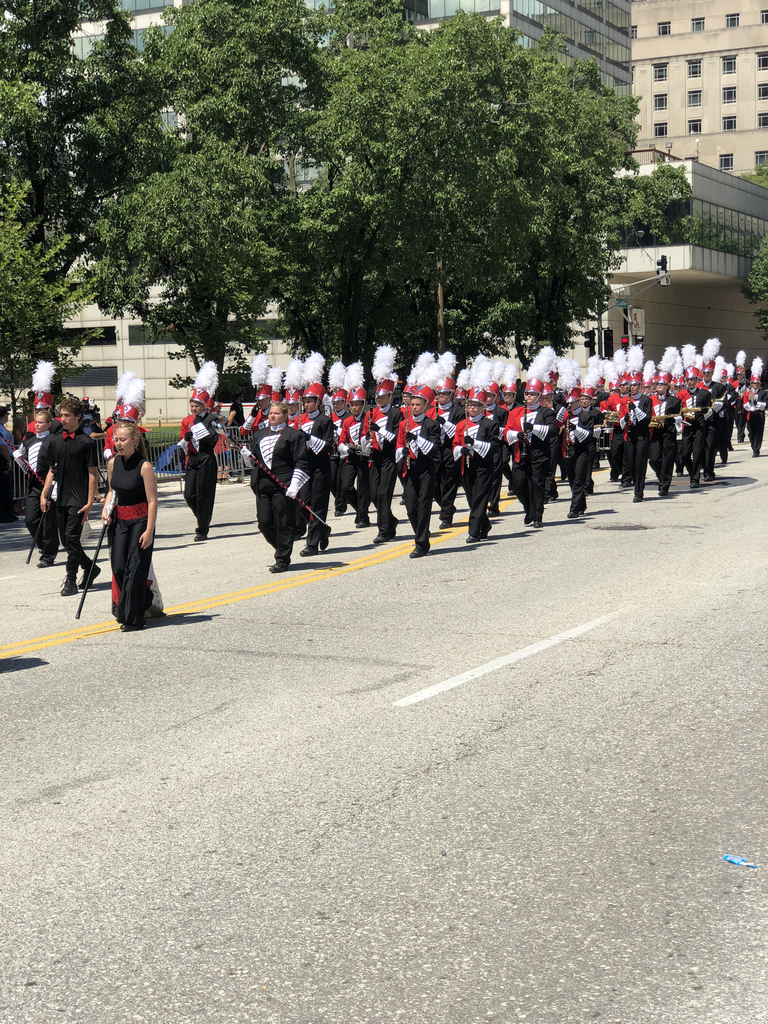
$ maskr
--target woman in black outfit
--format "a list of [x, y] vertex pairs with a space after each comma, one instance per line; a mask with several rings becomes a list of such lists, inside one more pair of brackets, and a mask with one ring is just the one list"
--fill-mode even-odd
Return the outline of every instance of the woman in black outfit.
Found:
[[[143, 437], [135, 425], [122, 422], [114, 431], [115, 456], [108, 464], [109, 492], [105, 501], [105, 509], [102, 522], [111, 523], [111, 562], [113, 577], [113, 602], [116, 606], [115, 617], [125, 632], [143, 629], [145, 613], [152, 604], [152, 592], [148, 584], [157, 512], [157, 493], [156, 480], [152, 465], [148, 462]], [[115, 508], [110, 507], [115, 499]]]

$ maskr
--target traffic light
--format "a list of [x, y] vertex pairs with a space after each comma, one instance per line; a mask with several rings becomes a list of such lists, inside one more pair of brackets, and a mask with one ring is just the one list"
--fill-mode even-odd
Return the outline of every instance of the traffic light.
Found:
[[603, 353], [605, 358], [612, 358], [614, 353], [614, 333], [612, 328], [606, 328], [603, 333]]
[[656, 261], [656, 273], [660, 278], [660, 285], [665, 286], [669, 284], [668, 263], [668, 258], [666, 255], [662, 255], [659, 260]]
[[589, 356], [595, 356], [595, 343], [596, 333], [595, 329], [591, 329], [585, 332], [585, 340], [584, 344], [586, 349], [588, 350]]
[[626, 352], [629, 347], [629, 336], [621, 336], [621, 346], [622, 350]]

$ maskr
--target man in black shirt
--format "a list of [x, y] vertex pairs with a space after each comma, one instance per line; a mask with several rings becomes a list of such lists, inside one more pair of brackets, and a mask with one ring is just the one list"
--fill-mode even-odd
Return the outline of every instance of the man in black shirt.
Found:
[[[82, 528], [88, 517], [98, 489], [97, 446], [82, 430], [83, 405], [78, 398], [66, 398], [61, 402], [59, 417], [63, 430], [49, 437], [46, 455], [48, 470], [40, 501], [40, 507], [43, 513], [47, 512], [54, 487], [56, 488], [57, 522], [60, 540], [67, 553], [66, 576], [61, 592], [62, 596], [76, 595], [78, 590], [76, 576], [78, 565], [85, 570], [79, 587], [83, 588], [91, 563], [81, 544]], [[101, 570], [94, 566], [93, 579]]]

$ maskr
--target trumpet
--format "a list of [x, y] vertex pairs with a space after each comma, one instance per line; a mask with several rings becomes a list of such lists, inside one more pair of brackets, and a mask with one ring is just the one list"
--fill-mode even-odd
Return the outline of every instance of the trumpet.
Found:
[[610, 425], [619, 423], [620, 417], [619, 413], [616, 411], [607, 411], [604, 415], [604, 425]]
[[689, 416], [693, 416], [697, 413], [706, 411], [706, 407], [681, 407], [681, 413], [684, 417]]
[[664, 421], [676, 419], [679, 414], [674, 413], [672, 414], [665, 414], [660, 416], [654, 415], [651, 418], [649, 425], [656, 428], [664, 426]]

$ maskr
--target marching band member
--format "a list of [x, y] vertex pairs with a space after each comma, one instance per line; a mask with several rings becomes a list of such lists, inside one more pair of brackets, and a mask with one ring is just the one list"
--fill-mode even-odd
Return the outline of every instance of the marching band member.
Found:
[[[501, 383], [503, 403], [507, 410], [507, 415], [515, 406], [524, 404], [522, 398], [518, 400], [517, 388], [518, 370], [517, 366], [510, 362], [505, 367]], [[512, 471], [510, 465], [512, 450], [511, 446], [506, 442], [505, 436], [502, 436], [502, 472], [507, 481], [507, 496], [513, 496], [512, 479]], [[501, 433], [505, 434], [506, 428], [506, 419]]]
[[493, 420], [497, 430], [499, 444], [494, 447], [493, 454], [494, 461], [493, 472], [493, 482], [489, 504], [488, 515], [495, 518], [501, 514], [499, 506], [503, 471], [503, 455], [502, 442], [504, 430], [508, 416], [508, 409], [500, 403], [501, 393], [499, 381], [504, 371], [504, 365], [502, 361], [495, 360], [490, 362], [491, 379], [489, 384], [485, 415]]
[[470, 383], [465, 405], [466, 419], [457, 423], [453, 443], [454, 460], [461, 463], [462, 481], [469, 506], [469, 518], [467, 543], [474, 543], [487, 538], [491, 525], [487, 512], [493, 481], [493, 450], [499, 445], [498, 430], [493, 420], [485, 415], [485, 407], [489, 393], [487, 389], [490, 382], [490, 368], [487, 360], [478, 360], [472, 367]]
[[265, 539], [275, 551], [275, 563], [268, 568], [271, 573], [287, 572], [290, 563], [296, 528], [295, 502], [301, 489], [309, 480], [306, 433], [288, 425], [288, 411], [286, 402], [272, 402], [268, 412], [268, 428], [259, 432], [248, 447], [241, 448], [244, 461], [252, 467], [251, 488], [256, 496], [258, 527]]
[[262, 353], [253, 357], [251, 368], [251, 382], [256, 398], [256, 402], [240, 429], [241, 436], [246, 439], [250, 434], [268, 426], [268, 419], [267, 415], [272, 395], [272, 388], [267, 382], [269, 367], [267, 356]]
[[744, 394], [744, 407], [747, 417], [747, 429], [753, 458], [759, 457], [764, 433], [766, 401], [768, 397], [768, 392], [762, 386], [763, 361], [759, 356], [753, 360], [751, 368], [750, 387]]
[[681, 401], [681, 412], [683, 416], [681, 457], [690, 479], [690, 489], [699, 488], [705, 457], [705, 416], [712, 417], [711, 396], [708, 390], [700, 387], [702, 380], [702, 372], [696, 364], [696, 351], [694, 345], [684, 345], [682, 349], [686, 388], [677, 395]]
[[629, 399], [624, 415], [620, 421], [620, 425], [624, 430], [625, 468], [628, 467], [634, 487], [633, 502], [643, 502], [650, 443], [650, 422], [653, 411], [653, 404], [650, 395], [643, 395], [643, 364], [644, 356], [642, 347], [637, 345], [631, 347], [628, 354], [628, 371], [630, 375], [630, 388]]
[[440, 373], [436, 389], [436, 420], [441, 432], [440, 459], [437, 476], [435, 496], [440, 508], [440, 529], [446, 529], [451, 527], [456, 510], [455, 501], [461, 477], [460, 467], [453, 455], [453, 440], [457, 424], [465, 419], [466, 415], [464, 408], [454, 402], [456, 385], [453, 375], [455, 367], [455, 358], [452, 353], [448, 352], [441, 355], [437, 361]]
[[649, 455], [649, 463], [657, 478], [659, 495], [664, 497], [668, 494], [674, 470], [677, 444], [677, 426], [681, 405], [680, 400], [670, 393], [670, 386], [679, 361], [682, 367], [678, 350], [669, 346], [665, 351], [659, 366], [656, 384], [656, 395], [652, 396], [653, 408], [653, 417]]
[[53, 567], [58, 551], [58, 537], [55, 500], [52, 499], [47, 512], [43, 513], [40, 500], [47, 472], [46, 450], [47, 446], [46, 439], [51, 437], [52, 410], [46, 408], [35, 409], [34, 422], [34, 432], [26, 435], [22, 443], [12, 454], [27, 477], [27, 494], [25, 500], [25, 524], [32, 539], [36, 538], [39, 552], [38, 568]]
[[720, 349], [720, 340], [712, 337], [705, 342], [702, 352], [702, 368], [703, 382], [700, 387], [710, 392], [712, 415], [705, 419], [705, 456], [703, 476], [705, 481], [711, 481], [715, 479], [714, 463], [716, 454], [718, 450], [721, 430], [721, 414], [724, 402], [725, 386], [720, 383], [714, 383], [713, 378], [716, 362], [716, 358]]
[[749, 388], [749, 382], [746, 375], [746, 351], [740, 350], [737, 354], [735, 363], [736, 373], [733, 385], [737, 395], [734, 412], [734, 416], [737, 434], [737, 443], [743, 443], [745, 439], [747, 416], [743, 408], [743, 400], [744, 394]]
[[[594, 407], [592, 402], [598, 378], [595, 370], [587, 372], [583, 387], [578, 395], [578, 404], [575, 409], [571, 406], [566, 427], [573, 450], [572, 461], [572, 497], [571, 506], [567, 515], [569, 519], [580, 518], [587, 510], [587, 496], [592, 466], [593, 448], [596, 443], [596, 431], [599, 432], [602, 421], [602, 414], [599, 409]], [[579, 389], [573, 388], [569, 397], [572, 399]]]
[[372, 543], [381, 544], [395, 539], [398, 521], [390, 510], [397, 476], [395, 458], [396, 443], [399, 425], [403, 415], [401, 410], [393, 405], [392, 400], [397, 380], [394, 370], [397, 353], [393, 347], [385, 345], [377, 349], [374, 358], [372, 371], [376, 384], [376, 405], [366, 416], [363, 431], [365, 447], [369, 450], [370, 484], [371, 496], [376, 507], [378, 532]]
[[369, 511], [370, 500], [369, 479], [369, 459], [364, 447], [363, 425], [365, 416], [366, 392], [364, 385], [364, 373], [362, 363], [356, 362], [348, 367], [345, 376], [345, 389], [349, 396], [349, 414], [342, 424], [338, 442], [339, 454], [344, 461], [342, 467], [342, 487], [346, 500], [356, 509], [355, 528], [365, 528], [370, 526]]
[[537, 354], [529, 368], [525, 394], [526, 405], [523, 410], [513, 409], [509, 416], [505, 432], [508, 443], [519, 442], [513, 474], [513, 487], [526, 513], [524, 523], [538, 529], [543, 526], [545, 488], [551, 462], [551, 435], [557, 432], [557, 420], [553, 409], [540, 404], [544, 383], [539, 374], [547, 373], [547, 359], [541, 360]]
[[[299, 496], [304, 505], [309, 505], [319, 518], [326, 521], [330, 497], [331, 473], [330, 457], [334, 438], [334, 430], [332, 420], [320, 410], [320, 406], [326, 391], [321, 382], [325, 361], [321, 354], [313, 352], [303, 361], [302, 380], [304, 413], [301, 417], [299, 427], [306, 437], [308, 473], [310, 478], [303, 486]], [[303, 506], [299, 505], [297, 512], [300, 522], [308, 523], [306, 545], [299, 553], [301, 557], [311, 557], [328, 547], [331, 528], [310, 515]]]
[[435, 397], [435, 390], [427, 381], [437, 383], [439, 370], [433, 367], [432, 372], [427, 369], [412, 387], [409, 405], [399, 425], [396, 446], [396, 460], [402, 466], [404, 502], [410, 523], [414, 531], [415, 546], [409, 557], [421, 558], [431, 550], [429, 540], [431, 515], [437, 473], [441, 458], [441, 428], [437, 421], [427, 415], [427, 408]]
[[289, 362], [285, 372], [284, 386], [285, 390], [284, 398], [288, 411], [288, 423], [295, 429], [301, 429], [301, 400], [303, 393], [302, 386], [303, 364], [302, 360], [295, 358]]
[[195, 542], [202, 542], [207, 539], [216, 496], [217, 464], [215, 454], [215, 448], [219, 433], [218, 420], [213, 410], [215, 392], [218, 386], [218, 374], [215, 362], [209, 360], [198, 370], [190, 403], [190, 415], [182, 422], [180, 440], [177, 446], [187, 458], [184, 493], [185, 500], [196, 519]]
[[341, 431], [344, 421], [349, 414], [348, 399], [348, 393], [344, 387], [346, 368], [342, 362], [336, 361], [331, 365], [328, 375], [328, 383], [332, 406], [331, 420], [333, 424], [334, 436], [333, 446], [331, 452], [331, 493], [334, 498], [334, 512], [337, 517], [343, 516], [346, 512], [347, 506], [345, 495], [342, 468], [344, 464], [337, 449]]

